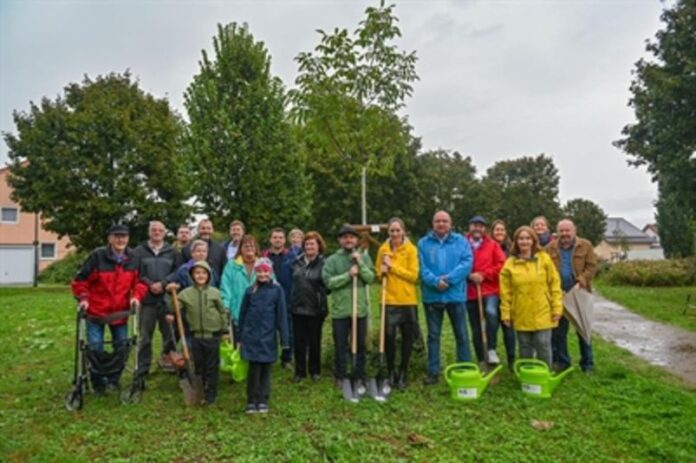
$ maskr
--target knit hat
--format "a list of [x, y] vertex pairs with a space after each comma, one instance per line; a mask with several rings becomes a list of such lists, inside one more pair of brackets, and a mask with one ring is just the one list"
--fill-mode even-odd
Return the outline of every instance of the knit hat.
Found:
[[264, 257], [257, 259], [254, 266], [254, 270], [257, 272], [260, 271], [264, 271], [270, 273], [272, 273], [273, 269], [273, 264], [271, 260], [265, 257]]

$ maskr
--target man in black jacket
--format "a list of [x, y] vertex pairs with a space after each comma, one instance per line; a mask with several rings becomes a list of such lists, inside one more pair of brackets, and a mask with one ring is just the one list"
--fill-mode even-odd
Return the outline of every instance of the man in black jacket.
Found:
[[[213, 236], [214, 230], [212, 221], [208, 219], [202, 219], [198, 225], [198, 233], [196, 238], [205, 241], [208, 245], [208, 253], [207, 262], [219, 277], [223, 274], [224, 268], [228, 260], [225, 248], [219, 243], [213, 242]], [[183, 261], [188, 262], [191, 258], [191, 245], [194, 240], [182, 249]]]
[[143, 301], [140, 316], [140, 327], [138, 353], [138, 375], [144, 377], [149, 373], [152, 354], [152, 340], [156, 323], [158, 324], [162, 339], [162, 357], [159, 364], [165, 368], [171, 367], [166, 359], [166, 354], [175, 348], [175, 340], [172, 336], [172, 332], [165, 319], [168, 310], [164, 302], [165, 290], [168, 275], [173, 274], [182, 263], [181, 254], [173, 247], [164, 241], [166, 230], [164, 224], [158, 221], [151, 221], [148, 230], [149, 240], [138, 246], [134, 252], [140, 262], [140, 278], [148, 287], [148, 293]]

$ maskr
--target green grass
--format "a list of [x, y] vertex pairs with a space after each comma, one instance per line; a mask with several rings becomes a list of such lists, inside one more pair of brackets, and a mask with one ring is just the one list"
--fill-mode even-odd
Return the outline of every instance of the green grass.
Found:
[[[87, 397], [83, 411], [74, 414], [63, 409], [63, 396], [70, 386], [73, 345], [73, 301], [65, 288], [0, 289], [2, 379], [0, 383], [0, 461], [225, 461], [508, 461], [513, 462], [536, 461], [692, 461], [696, 451], [696, 394], [679, 380], [598, 339], [595, 344], [597, 371], [592, 378], [573, 372], [548, 401], [523, 396], [514, 377], [505, 370], [500, 383], [490, 388], [478, 402], [464, 403], [451, 401], [446, 384], [426, 388], [421, 385], [425, 355], [419, 352], [413, 360], [412, 383], [406, 392], [395, 394], [383, 405], [367, 399], [358, 405], [344, 402], [330, 380], [331, 365], [330, 328], [325, 328], [323, 378], [319, 384], [291, 384], [291, 372], [274, 369], [270, 416], [246, 416], [242, 414], [245, 398], [245, 385], [222, 382], [218, 405], [211, 408], [184, 408], [176, 379], [159, 371], [153, 375], [141, 405], [121, 406], [114, 395], [103, 398]], [[448, 363], [453, 360], [453, 341], [447, 320], [442, 349]], [[531, 427], [531, 419], [551, 422], [554, 426], [544, 431]], [[569, 336], [572, 350], [576, 351], [575, 336]]]
[[691, 331], [696, 331], [696, 309], [689, 309], [685, 316], [683, 312], [687, 293], [692, 295], [691, 305], [696, 305], [696, 286], [678, 287], [647, 287], [625, 286], [614, 286], [600, 280], [595, 284], [596, 288], [601, 295], [626, 307], [633, 311], [650, 319], [670, 324]]

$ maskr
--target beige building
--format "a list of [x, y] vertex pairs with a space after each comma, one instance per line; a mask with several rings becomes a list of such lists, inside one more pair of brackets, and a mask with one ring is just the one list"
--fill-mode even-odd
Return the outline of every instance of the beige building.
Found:
[[624, 218], [611, 217], [606, 220], [606, 228], [604, 238], [600, 244], [594, 248], [598, 258], [613, 262], [621, 260], [629, 260], [646, 259], [650, 260], [663, 259], [664, 255], [663, 251], [655, 237], [647, 234]]
[[[12, 201], [11, 196], [12, 190], [7, 182], [10, 171], [9, 167], [0, 168], [0, 284], [28, 284], [33, 283], [36, 266], [41, 271], [53, 262], [62, 258], [71, 250], [70, 241], [65, 237], [60, 240], [56, 234], [43, 229], [38, 214], [23, 212], [18, 204]], [[38, 248], [38, 256], [34, 256]]]

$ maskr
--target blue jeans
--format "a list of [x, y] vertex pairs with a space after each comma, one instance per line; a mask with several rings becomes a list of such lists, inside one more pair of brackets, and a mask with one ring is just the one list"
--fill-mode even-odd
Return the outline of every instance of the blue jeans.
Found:
[[[490, 295], [482, 298], [484, 313], [486, 320], [487, 349], [492, 350], [496, 350], [497, 344], [497, 333], [499, 326], [502, 326], [508, 363], [514, 362], [515, 356], [515, 332], [513, 328], [504, 325], [500, 323], [499, 298], [497, 295]], [[474, 347], [479, 362], [484, 361], [485, 357], [481, 333], [481, 325], [478, 307], [478, 300], [472, 300], [467, 302], [469, 321], [471, 327]]]
[[[104, 333], [105, 325], [94, 323], [86, 320], [86, 327], [87, 341], [91, 350], [101, 352], [103, 351], [104, 343]], [[112, 341], [112, 349], [116, 349], [120, 347], [127, 341], [128, 335], [128, 324], [121, 325], [108, 325], [110, 329]], [[108, 384], [116, 385], [120, 378], [120, 374], [114, 375], [107, 377], [91, 372], [91, 381], [94, 388], [102, 388]]]
[[471, 354], [469, 344], [465, 305], [464, 302], [455, 302], [451, 303], [426, 303], [425, 308], [428, 331], [428, 357], [427, 366], [428, 374], [437, 376], [440, 372], [440, 342], [443, 318], [446, 311], [452, 325], [456, 343], [457, 362], [471, 361]]
[[[562, 316], [557, 327], [553, 329], [552, 336], [553, 362], [557, 364], [560, 369], [567, 369], [571, 364], [571, 358], [568, 351], [567, 340], [567, 336], [569, 329], [569, 320]], [[578, 334], [578, 342], [580, 350], [580, 365], [583, 371], [594, 367], [593, 356], [591, 344], [586, 343], [582, 337]]]

